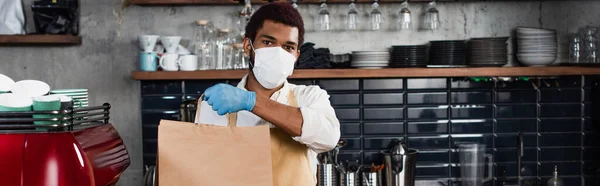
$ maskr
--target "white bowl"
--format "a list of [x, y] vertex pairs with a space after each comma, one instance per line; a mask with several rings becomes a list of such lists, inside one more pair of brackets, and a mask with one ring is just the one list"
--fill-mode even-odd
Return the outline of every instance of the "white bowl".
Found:
[[50, 90], [50, 86], [44, 82], [36, 80], [21, 80], [12, 85], [11, 90], [12, 93], [24, 96], [31, 97], [36, 97], [46, 95]]
[[10, 91], [13, 84], [15, 83], [14, 80], [7, 76], [2, 74], [0, 74], [0, 92], [6, 92]]
[[549, 57], [541, 56], [533, 57], [521, 56], [517, 56], [518, 60], [523, 64], [529, 66], [546, 66], [551, 64], [558, 58], [555, 56], [547, 56]]
[[549, 34], [556, 33], [556, 30], [544, 29], [533, 28], [523, 27], [518, 27], [517, 29], [517, 33], [534, 34]]

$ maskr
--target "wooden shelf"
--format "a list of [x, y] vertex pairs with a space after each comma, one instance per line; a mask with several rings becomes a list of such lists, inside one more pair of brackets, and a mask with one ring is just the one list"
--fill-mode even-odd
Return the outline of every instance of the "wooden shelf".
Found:
[[[145, 5], [193, 5], [191, 4], [200, 5], [237, 5], [241, 3], [237, 0], [130, 0], [130, 4]], [[322, 0], [299, 0], [299, 4], [320, 4]], [[341, 3], [345, 3], [347, 4], [351, 1], [347, 0], [327, 0], [327, 4]], [[252, 0], [252, 4], [264, 4], [268, 3], [268, 0]], [[402, 1], [396, 0], [379, 0], [380, 3], [399, 3]], [[373, 3], [373, 0], [357, 0], [356, 3]], [[430, 2], [432, 0], [411, 0], [411, 2], [418, 1], [426, 2]], [[275, 0], [275, 2], [291, 2], [288, 0]], [[437, 0], [440, 1], [456, 1], [454, 0]]]
[[0, 35], [0, 45], [7, 46], [31, 45], [77, 45], [81, 44], [82, 40], [80, 36], [66, 35], [49, 35], [35, 34], [33, 35]]
[[[398, 68], [376, 69], [312, 69], [308, 70], [302, 69], [296, 70], [290, 79], [329, 79], [352, 78], [384, 78], [419, 77], [487, 77], [510, 76], [527, 76], [531, 77], [544, 76], [581, 75], [600, 75], [600, 67], [494, 67], [492, 68]], [[205, 80], [228, 79], [239, 79], [246, 75], [249, 70], [209, 70], [205, 71], [198, 71], [186, 72], [182, 71], [174, 72], [167, 72], [163, 71], [153, 72], [142, 72], [140, 71], [132, 72], [132, 78], [136, 80]]]

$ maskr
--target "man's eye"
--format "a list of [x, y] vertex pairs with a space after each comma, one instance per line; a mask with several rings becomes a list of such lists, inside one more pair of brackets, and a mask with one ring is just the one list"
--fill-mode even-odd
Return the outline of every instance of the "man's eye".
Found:
[[272, 43], [271, 41], [264, 40], [266, 41], [263, 41], [264, 44], [269, 46], [273, 44]]
[[290, 51], [294, 50], [294, 48], [290, 46], [285, 46], [284, 49], [288, 51]]

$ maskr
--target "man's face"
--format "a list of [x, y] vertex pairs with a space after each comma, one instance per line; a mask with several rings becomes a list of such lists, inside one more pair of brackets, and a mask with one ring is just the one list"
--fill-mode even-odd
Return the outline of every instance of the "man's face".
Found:
[[[255, 38], [255, 41], [251, 41], [255, 49], [258, 49], [268, 47], [280, 47], [291, 54], [298, 58], [300, 54], [298, 43], [299, 33], [298, 28], [285, 25], [280, 23], [276, 23], [270, 20], [265, 20], [262, 26], [258, 31]], [[245, 53], [253, 59], [254, 59], [254, 53], [250, 45], [250, 39], [246, 38], [245, 37], [244, 44]]]

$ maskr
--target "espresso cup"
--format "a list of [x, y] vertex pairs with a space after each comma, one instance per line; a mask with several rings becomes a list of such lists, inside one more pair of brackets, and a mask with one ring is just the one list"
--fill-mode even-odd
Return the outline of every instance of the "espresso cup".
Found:
[[177, 71], [179, 70], [178, 65], [178, 60], [177, 62], [178, 56], [178, 54], [174, 54], [166, 53], [162, 55], [159, 60], [159, 66], [165, 71]]
[[[49, 95], [47, 96], [42, 96], [33, 98], [33, 110], [36, 111], [51, 111], [60, 110], [61, 108], [61, 102], [59, 97], [53, 95]], [[35, 114], [34, 113], [33, 118], [56, 118], [60, 117], [59, 115], [49, 114]], [[34, 121], [34, 124], [55, 124], [58, 122], [54, 121]]]
[[180, 36], [162, 36], [160, 39], [162, 44], [166, 50], [167, 53], [176, 53], [179, 45], [179, 43], [182, 37]]
[[157, 64], [158, 57], [157, 53], [140, 52], [140, 70], [143, 71], [157, 71], [158, 63]]
[[196, 55], [181, 55], [178, 60], [178, 64], [180, 68], [180, 70], [185, 71], [194, 71], [198, 69], [198, 60]]

